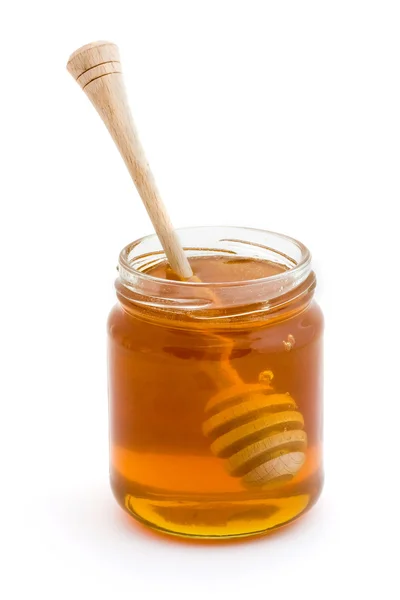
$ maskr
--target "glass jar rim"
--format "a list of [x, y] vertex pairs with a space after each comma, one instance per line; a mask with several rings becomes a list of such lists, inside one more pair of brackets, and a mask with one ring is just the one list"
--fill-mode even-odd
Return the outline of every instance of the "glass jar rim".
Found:
[[171, 311], [175, 313], [185, 313], [192, 318], [218, 318], [225, 318], [235, 313], [237, 317], [250, 311], [263, 312], [273, 310], [302, 295], [315, 284], [315, 277], [311, 270], [311, 254], [304, 244], [286, 235], [258, 229], [230, 226], [200, 226], [178, 229], [176, 232], [188, 256], [235, 256], [239, 258], [251, 258], [271, 261], [286, 267], [279, 273], [266, 277], [235, 281], [206, 282], [169, 280], [156, 277], [143, 271], [167, 259], [156, 234], [143, 237], [128, 245], [121, 251], [119, 258], [119, 278], [116, 282], [117, 296], [132, 305], [150, 308], [159, 311]]
[[[133, 266], [129, 258], [132, 253], [141, 243], [152, 242], [157, 242], [162, 247], [155, 233], [144, 236], [125, 246], [121, 251], [119, 255], [119, 271], [121, 277], [121, 269], [123, 275], [131, 274], [145, 281], [156, 283], [168, 283], [169, 286], [175, 287], [208, 288], [231, 287], [239, 287], [267, 282], [271, 283], [284, 280], [289, 271], [292, 275], [303, 272], [309, 273], [311, 269], [311, 254], [309, 250], [303, 243], [288, 235], [267, 230], [255, 228], [236, 226], [196, 226], [176, 229], [177, 234], [188, 232], [216, 231], [222, 229], [233, 233], [246, 232], [250, 234], [258, 233], [262, 235], [271, 236], [287, 242], [298, 248], [301, 254], [300, 259], [296, 261], [283, 253], [278, 253], [283, 257], [290, 260], [293, 264], [289, 269], [276, 274], [261, 278], [236, 281], [210, 282], [206, 282], [187, 280], [166, 280], [149, 274], [139, 270]], [[166, 260], [165, 253], [160, 249], [160, 260]], [[135, 258], [137, 259], [144, 258], [148, 255], [144, 254]], [[184, 245], [184, 249], [189, 251], [193, 249]], [[227, 241], [240, 241], [235, 238]], [[203, 250], [214, 250], [211, 248], [203, 248]], [[276, 253], [277, 249], [272, 249]], [[249, 245], [255, 245], [250, 242]], [[266, 246], [265, 249], [271, 249]]]

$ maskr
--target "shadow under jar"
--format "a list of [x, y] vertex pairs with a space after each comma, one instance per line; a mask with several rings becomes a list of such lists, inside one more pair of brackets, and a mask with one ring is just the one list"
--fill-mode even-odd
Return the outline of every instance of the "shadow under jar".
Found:
[[182, 536], [218, 538], [258, 535], [293, 520], [315, 503], [322, 488], [322, 346], [323, 316], [313, 297], [316, 283], [308, 249], [293, 238], [270, 232], [236, 227], [200, 227], [177, 230], [197, 278], [193, 281], [176, 281], [170, 271], [157, 237], [149, 236], [129, 245], [121, 252], [116, 287], [118, 302], [110, 314], [108, 324], [109, 350], [110, 462], [111, 485], [117, 501], [131, 515], [152, 528]]

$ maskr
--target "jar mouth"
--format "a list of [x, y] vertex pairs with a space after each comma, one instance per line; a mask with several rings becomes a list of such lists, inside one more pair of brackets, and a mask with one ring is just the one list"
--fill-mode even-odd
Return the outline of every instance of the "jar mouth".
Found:
[[[151, 267], [167, 260], [156, 234], [143, 237], [127, 245], [121, 252], [119, 258], [119, 279], [116, 284], [118, 294], [135, 303], [158, 308], [182, 311], [192, 311], [196, 309], [229, 308], [258, 303], [268, 304], [301, 286], [311, 274], [311, 255], [306, 246], [297, 240], [286, 235], [259, 229], [230, 226], [200, 226], [175, 230], [188, 257], [223, 256], [267, 260], [285, 267], [281, 272], [265, 277], [233, 281], [210, 282], [166, 280], [144, 272]], [[218, 301], [213, 302], [210, 298], [210, 290], [215, 291]]]
[[[311, 253], [303, 243], [287, 235], [270, 231], [247, 227], [225, 226], [198, 226], [187, 228], [176, 229], [179, 238], [186, 237], [186, 233], [207, 234], [214, 233], [220, 238], [218, 242], [222, 244], [236, 244], [259, 249], [256, 257], [253, 252], [243, 254], [231, 249], [225, 253], [231, 256], [248, 257], [271, 260], [271, 254], [280, 259], [279, 263], [289, 267], [280, 273], [261, 278], [236, 281], [211, 282], [168, 280], [168, 285], [201, 288], [208, 287], [231, 287], [249, 285], [256, 283], [278, 281], [286, 278], [289, 271], [294, 275], [306, 269], [311, 265]], [[166, 283], [165, 279], [151, 275], [142, 270], [166, 260], [166, 256], [156, 235], [151, 233], [125, 246], [119, 254], [119, 271], [123, 270], [123, 274], [128, 273], [154, 283]], [[248, 238], [259, 236], [278, 239], [293, 250], [298, 250], [298, 258], [294, 257], [280, 249], [249, 240], [243, 239], [246, 233]], [[219, 253], [224, 254], [222, 247], [210, 248], [190, 245], [182, 245], [188, 257]], [[140, 253], [140, 246], [154, 246], [154, 251], [150, 253], [144, 247]], [[265, 256], [261, 255], [265, 252]]]

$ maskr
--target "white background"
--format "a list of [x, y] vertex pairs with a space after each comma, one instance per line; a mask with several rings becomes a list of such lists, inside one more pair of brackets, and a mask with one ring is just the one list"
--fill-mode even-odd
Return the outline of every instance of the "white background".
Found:
[[[1, 3], [0, 190], [1, 329], [0, 428], [1, 483], [0, 542], [1, 555], [0, 596], [6, 600], [25, 598], [152, 598], [268, 598], [293, 599], [398, 597], [400, 358], [398, 225], [400, 137], [400, 4], [395, 1], [174, 1], [26, 1]], [[282, 534], [235, 545], [191, 545], [149, 534], [128, 523], [109, 492], [105, 321], [114, 300], [113, 282], [119, 249], [152, 229], [119, 156], [90, 103], [64, 68], [69, 54], [79, 46], [98, 39], [110, 39], [120, 46], [128, 91], [142, 140], [175, 225], [236, 224], [273, 229], [299, 238], [311, 248], [320, 282], [319, 297], [326, 316], [325, 490], [320, 501], [308, 516]]]

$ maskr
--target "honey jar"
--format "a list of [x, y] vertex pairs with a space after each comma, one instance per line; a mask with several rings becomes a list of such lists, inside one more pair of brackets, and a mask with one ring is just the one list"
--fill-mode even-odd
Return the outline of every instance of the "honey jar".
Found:
[[108, 319], [109, 359], [110, 467], [111, 486], [117, 501], [134, 518], [153, 528], [176, 535], [207, 538], [226, 538], [262, 534], [289, 522], [302, 514], [316, 502], [322, 488], [322, 354], [323, 316], [314, 298], [316, 282], [308, 249], [301, 243], [287, 236], [266, 231], [236, 227], [196, 227], [177, 231], [195, 277], [187, 281], [178, 280], [169, 267], [158, 238], [154, 235], [143, 238], [127, 246], [120, 254], [116, 290], [118, 301]]

